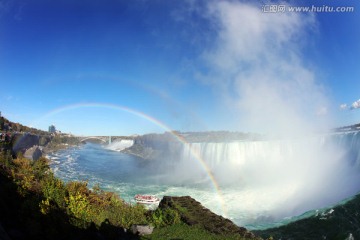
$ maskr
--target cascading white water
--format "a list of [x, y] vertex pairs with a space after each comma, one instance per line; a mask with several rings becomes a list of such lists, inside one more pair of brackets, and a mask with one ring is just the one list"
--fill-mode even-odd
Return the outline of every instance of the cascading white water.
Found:
[[107, 146], [106, 147], [107, 149], [117, 151], [121, 151], [132, 146], [134, 143], [134, 141], [129, 139], [122, 139], [120, 140], [116, 140], [111, 143]]
[[[237, 217], [232, 213], [237, 212], [242, 215], [253, 214], [254, 223], [260, 219], [265, 218], [273, 220], [280, 220], [285, 217], [301, 214], [309, 210], [328, 206], [336, 203], [359, 192], [360, 188], [359, 182], [360, 178], [360, 132], [354, 132], [350, 133], [333, 134], [286, 140], [260, 141], [241, 141], [222, 143], [191, 143], [190, 148], [184, 147], [181, 158], [182, 166], [189, 166], [190, 161], [196, 161], [191, 156], [190, 151], [195, 151], [209, 167], [223, 193], [223, 198], [233, 218]], [[193, 168], [186, 170], [187, 174], [194, 174], [200, 169]], [[249, 218], [245, 224], [249, 224]]]

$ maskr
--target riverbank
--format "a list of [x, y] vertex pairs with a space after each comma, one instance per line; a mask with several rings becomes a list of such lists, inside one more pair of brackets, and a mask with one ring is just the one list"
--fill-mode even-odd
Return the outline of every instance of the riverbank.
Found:
[[[46, 157], [33, 161], [23, 158], [11, 159], [3, 153], [0, 156], [0, 209], [0, 225], [4, 228], [3, 235], [13, 239], [24, 239], [28, 238], [35, 239], [144, 239], [130, 231], [133, 225], [151, 225], [157, 227], [155, 233], [170, 231], [174, 226], [178, 229], [189, 229], [186, 234], [195, 234], [189, 239], [198, 239], [194, 236], [200, 232], [203, 239], [236, 239], [241, 240], [254, 239], [253, 235], [245, 235], [235, 232], [227, 231], [230, 220], [220, 218], [224, 221], [215, 221], [222, 231], [218, 232], [211, 231], [203, 225], [198, 225], [185, 220], [184, 213], [199, 214], [192, 209], [204, 209], [200, 203], [189, 202], [191, 209], [183, 205], [179, 208], [170, 208], [169, 200], [164, 202], [156, 211], [148, 211], [141, 205], [134, 205], [126, 203], [114, 193], [101, 190], [100, 187], [94, 187], [91, 191], [87, 186], [87, 182], [71, 182], [65, 183], [55, 177], [50, 169]], [[176, 238], [185, 238], [180, 233]], [[222, 223], [228, 224], [221, 228]], [[167, 236], [174, 234], [169, 232]]]
[[79, 146], [80, 145], [74, 144], [58, 144], [56, 145], [43, 147], [42, 150], [45, 155], [48, 154], [54, 153], [58, 151]]

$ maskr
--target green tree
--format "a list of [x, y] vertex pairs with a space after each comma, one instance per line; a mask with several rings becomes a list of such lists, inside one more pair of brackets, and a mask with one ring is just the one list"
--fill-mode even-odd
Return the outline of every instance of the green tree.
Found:
[[0, 130], [4, 130], [4, 126], [5, 122], [3, 117], [0, 117]]

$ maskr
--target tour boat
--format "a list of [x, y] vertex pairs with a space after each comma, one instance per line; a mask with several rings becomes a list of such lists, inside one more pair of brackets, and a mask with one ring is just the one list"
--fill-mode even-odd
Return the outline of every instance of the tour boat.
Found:
[[144, 204], [158, 204], [160, 201], [161, 200], [157, 197], [153, 195], [146, 195], [136, 194], [134, 198], [137, 203]]

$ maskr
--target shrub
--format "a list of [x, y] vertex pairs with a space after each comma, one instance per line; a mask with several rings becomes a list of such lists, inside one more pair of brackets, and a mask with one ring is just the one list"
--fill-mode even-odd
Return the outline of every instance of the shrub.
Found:
[[109, 221], [112, 225], [120, 227], [129, 228], [134, 224], [145, 223], [147, 220], [145, 216], [146, 211], [143, 206], [137, 205], [133, 206], [124, 202], [123, 200], [114, 193], [101, 190], [98, 186], [95, 186], [93, 191], [89, 190], [87, 186], [87, 182], [70, 182], [65, 186], [68, 192], [68, 196], [66, 199], [67, 208], [69, 213], [78, 219], [84, 221], [81, 223], [88, 222], [93, 222], [99, 226], [105, 221]]
[[47, 176], [42, 179], [41, 184], [42, 188], [42, 192], [46, 200], [56, 203], [56, 204], [59, 208], [64, 209], [66, 208], [66, 204], [65, 200], [67, 196], [67, 191], [62, 181], [54, 177], [53, 173], [51, 171]]
[[[100, 207], [98, 221], [105, 221], [107, 218], [111, 224], [115, 226], [126, 228], [130, 228], [134, 224], [145, 224], [148, 222], [145, 215], [147, 211], [143, 205], [133, 205], [126, 203], [121, 199], [114, 194], [106, 207], [95, 206], [98, 208]], [[99, 218], [101, 214], [104, 218]]]
[[50, 211], [51, 206], [50, 203], [49, 199], [44, 199], [46, 200], [42, 200], [39, 205], [40, 209], [40, 212], [45, 215], [49, 213]]
[[79, 193], [83, 195], [88, 196], [90, 193], [90, 191], [87, 186], [88, 183], [84, 181], [72, 181], [67, 183], [66, 188], [69, 193], [69, 195], [75, 195]]
[[85, 196], [78, 192], [79, 193], [73, 194], [69, 194], [68, 200], [67, 198], [66, 201], [71, 214], [77, 218], [89, 222], [91, 219], [91, 211], [90, 204], [86, 196]]
[[24, 196], [26, 193], [26, 191], [28, 191], [36, 189], [35, 182], [35, 177], [31, 162], [27, 159], [23, 158], [18, 158], [14, 160], [13, 161], [14, 166], [11, 170], [12, 177], [14, 181], [19, 187], [19, 193]]
[[[22, 204], [21, 210], [23, 214], [20, 215], [38, 219], [51, 219], [55, 222], [61, 214], [66, 214], [67, 218], [66, 222], [78, 227], [87, 228], [91, 225], [101, 227], [105, 221], [116, 227], [130, 228], [134, 224], [146, 224], [148, 221], [145, 215], [147, 211], [142, 205], [132, 205], [125, 202], [118, 196], [114, 193], [101, 190], [99, 186], [95, 186], [93, 190], [89, 190], [87, 182], [68, 182], [66, 185], [51, 172], [46, 158], [41, 158], [37, 161], [33, 161], [26, 159], [21, 156], [14, 160], [8, 161], [6, 155], [2, 153], [0, 156], [0, 162], [2, 173], [6, 174], [11, 179], [21, 196], [25, 196], [26, 204]], [[170, 213], [166, 213], [164, 224], [169, 224], [174, 217]]]
[[164, 208], [166, 209], [157, 208], [151, 215], [151, 217], [150, 222], [156, 227], [162, 227], [177, 224], [181, 222], [180, 214], [175, 210], [170, 208]]
[[11, 151], [9, 150], [7, 151], [0, 152], [0, 165], [2, 165], [6, 168], [10, 168], [12, 162], [12, 158]]
[[36, 179], [41, 180], [48, 172], [50, 170], [49, 163], [48, 159], [44, 157], [42, 157], [37, 160], [32, 162], [32, 166]]

